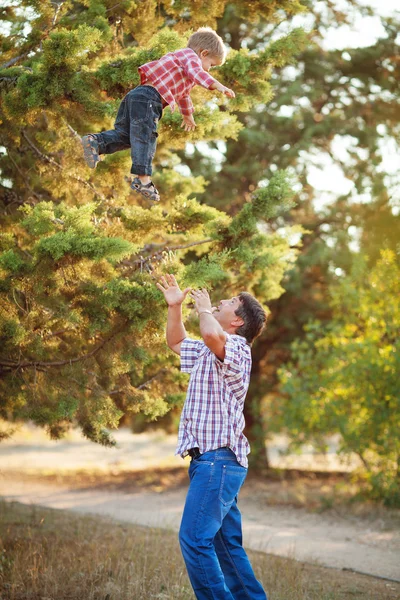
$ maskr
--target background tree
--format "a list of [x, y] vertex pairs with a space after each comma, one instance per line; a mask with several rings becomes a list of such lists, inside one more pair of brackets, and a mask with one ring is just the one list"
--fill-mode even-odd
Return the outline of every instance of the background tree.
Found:
[[399, 392], [400, 368], [399, 336], [400, 320], [400, 268], [393, 252], [386, 250], [371, 269], [366, 261], [357, 261], [351, 272], [332, 291], [331, 302], [333, 318], [323, 326], [317, 320], [306, 325], [306, 339], [292, 343], [292, 362], [281, 370], [282, 389], [285, 394], [284, 400], [280, 399], [279, 405], [291, 430], [296, 431], [296, 444], [311, 441], [320, 446], [324, 446], [325, 435], [340, 434], [339, 452], [345, 455], [356, 453], [360, 458], [368, 476], [368, 487], [373, 496], [384, 498], [387, 504], [400, 505], [400, 396]]
[[180, 129], [181, 118], [167, 109], [160, 128], [155, 180], [164, 201], [151, 208], [131, 194], [125, 177], [129, 168], [129, 152], [109, 156], [91, 173], [82, 160], [78, 135], [111, 127], [120, 98], [139, 82], [137, 66], [185, 44], [190, 28], [206, 23], [232, 9], [241, 19], [274, 21], [303, 9], [299, 1], [283, 0], [271, 4], [238, 2], [168, 3], [96, 0], [53, 3], [29, 0], [2, 8], [3, 30], [9, 30], [1, 38], [3, 62], [0, 72], [1, 92], [1, 143], [0, 328], [0, 379], [1, 417], [8, 419], [29, 419], [47, 428], [52, 437], [57, 438], [75, 421], [90, 440], [112, 445], [107, 428], [117, 426], [122, 415], [140, 412], [154, 420], [181, 402], [184, 379], [164, 341], [165, 306], [153, 278], [164, 271], [174, 272], [185, 285], [215, 287], [217, 294], [247, 289], [265, 302], [283, 293], [280, 284], [286, 269], [296, 256], [289, 232], [285, 237], [265, 227], [268, 222], [293, 206], [291, 185], [281, 170], [261, 185], [234, 216], [192, 198], [205, 189], [205, 178], [182, 173], [178, 152], [190, 141], [235, 139], [242, 126], [236, 115], [272, 97], [270, 81], [273, 70], [293, 61], [305, 42], [304, 34], [296, 29], [251, 54], [245, 49], [233, 50], [217, 77], [237, 91], [236, 99], [230, 103], [198, 88], [195, 93], [197, 132], [188, 135]]
[[[266, 331], [254, 346], [253, 374], [246, 422], [252, 425], [252, 445], [260, 451], [252, 453], [252, 460], [262, 464], [264, 460], [264, 443], [271, 431], [287, 431], [296, 437], [299, 428], [290, 427], [284, 418], [286, 404], [279, 408], [277, 368], [291, 358], [291, 342], [304, 336], [304, 325], [312, 318], [326, 324], [332, 317], [329, 288], [351, 271], [353, 262], [359, 252], [368, 256], [369, 265], [374, 265], [384, 247], [394, 249], [397, 257], [400, 233], [398, 172], [386, 173], [382, 147], [387, 146], [398, 152], [400, 109], [396, 90], [399, 74], [397, 33], [399, 25], [394, 18], [380, 19], [385, 32], [373, 45], [363, 48], [328, 49], [324, 42], [326, 33], [352, 22], [352, 16], [371, 15], [372, 11], [353, 1], [341, 4], [341, 10], [335, 9], [335, 3], [307, 3], [309, 26], [312, 30], [312, 43], [303, 50], [296, 65], [274, 70], [273, 79], [274, 99], [238, 116], [243, 126], [239, 133], [238, 142], [227, 141], [225, 146], [217, 143], [211, 144], [214, 154], [200, 145], [195, 148], [187, 147], [183, 159], [190, 167], [193, 174], [203, 173], [211, 183], [199, 199], [235, 214], [251, 196], [262, 175], [268, 180], [279, 169], [289, 169], [296, 181], [296, 205], [291, 211], [268, 223], [268, 231], [285, 234], [289, 225], [294, 234], [297, 224], [306, 230], [298, 259], [284, 279], [285, 293], [270, 303], [271, 313]], [[285, 31], [288, 25], [287, 18], [271, 24], [262, 19], [257, 22], [242, 22], [232, 5], [218, 24], [235, 49], [245, 45], [254, 53]], [[345, 176], [350, 184], [346, 194], [319, 193], [310, 182], [316, 168], [328, 171], [331, 166], [336, 167], [339, 178]], [[214, 160], [215, 152], [219, 155], [219, 163]]]

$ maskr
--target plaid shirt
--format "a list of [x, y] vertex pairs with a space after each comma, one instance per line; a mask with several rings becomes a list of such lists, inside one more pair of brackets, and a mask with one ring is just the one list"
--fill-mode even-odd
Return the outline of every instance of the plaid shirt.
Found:
[[181, 362], [181, 370], [191, 374], [187, 394], [180, 421], [176, 454], [186, 457], [188, 449], [198, 447], [201, 453], [214, 449], [227, 446], [234, 452], [239, 463], [247, 468], [248, 464], [247, 455], [250, 451], [248, 440], [243, 434], [245, 423], [243, 412], [245, 397], [249, 386], [251, 366], [251, 354], [250, 347], [242, 336], [227, 334], [224, 362], [220, 361], [204, 342], [187, 338], [183, 340], [180, 350]]
[[177, 104], [182, 115], [188, 116], [194, 112], [194, 108], [189, 94], [192, 88], [197, 84], [202, 86], [208, 89], [216, 80], [203, 70], [201, 60], [197, 54], [190, 48], [185, 48], [167, 54], [163, 56], [158, 60], [147, 63], [138, 68], [141, 80], [141, 85], [145, 85], [147, 81], [154, 86], [173, 112]]

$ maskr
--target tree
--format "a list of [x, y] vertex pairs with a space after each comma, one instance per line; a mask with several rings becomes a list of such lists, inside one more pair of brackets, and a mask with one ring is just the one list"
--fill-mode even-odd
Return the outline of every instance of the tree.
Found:
[[399, 329], [400, 325], [400, 268], [393, 252], [385, 250], [373, 268], [369, 269], [367, 261], [358, 261], [350, 274], [332, 289], [331, 305], [333, 317], [326, 326], [316, 321], [308, 323], [306, 338], [292, 344], [292, 361], [281, 369], [282, 390], [285, 397], [279, 408], [282, 414], [282, 421], [290, 432], [295, 434], [297, 445], [309, 440], [324, 446], [324, 436], [334, 433], [340, 434], [340, 454], [356, 453], [360, 457], [368, 478], [371, 494], [379, 498], [383, 497], [387, 504], [400, 505], [400, 396], [398, 383], [400, 379]]
[[[396, 150], [400, 141], [399, 110], [396, 88], [399, 75], [396, 57], [399, 52], [397, 33], [399, 25], [395, 18], [381, 19], [386, 33], [368, 48], [327, 49], [324, 43], [325, 32], [351, 22], [351, 14], [371, 14], [371, 10], [349, 1], [337, 8], [335, 3], [308, 3], [312, 42], [299, 56], [296, 65], [274, 70], [274, 96], [269, 103], [262, 103], [238, 117], [243, 125], [236, 142], [228, 140], [225, 148], [220, 144], [210, 144], [221, 155], [217, 166], [209, 150], [187, 148], [182, 158], [195, 176], [202, 171], [210, 182], [206, 192], [199, 198], [234, 215], [258, 185], [261, 177], [268, 179], [279, 169], [289, 169], [296, 181], [296, 207], [268, 224], [268, 230], [286, 235], [286, 227], [300, 226], [308, 232], [302, 237], [299, 257], [282, 281], [286, 292], [269, 303], [271, 313], [265, 333], [254, 345], [253, 376], [247, 406], [246, 422], [253, 428], [249, 431], [252, 445], [260, 450], [252, 453], [252, 461], [264, 462], [263, 449], [267, 435], [283, 427], [280, 417], [278, 367], [291, 359], [291, 342], [304, 336], [304, 326], [310, 319], [328, 323], [332, 316], [329, 295], [329, 288], [350, 271], [358, 252], [368, 256], [369, 264], [374, 265], [383, 247], [397, 251], [400, 233], [398, 173], [386, 173], [382, 149], [384, 143]], [[243, 24], [232, 6], [219, 23], [219, 30], [229, 37], [235, 49], [247, 45], [250, 51], [257, 51], [287, 28], [288, 21], [273, 23], [262, 20]], [[334, 164], [353, 186], [347, 194], [320, 194], [310, 182], [313, 168], [323, 169], [330, 164]]]
[[2, 135], [0, 216], [2, 229], [0, 237], [0, 371], [1, 417], [8, 419], [29, 419], [47, 428], [51, 436], [58, 439], [71, 424], [77, 422], [88, 439], [108, 445], [113, 443], [106, 428], [116, 427], [122, 415], [140, 412], [154, 420], [182, 401], [184, 378], [164, 343], [165, 308], [153, 278], [164, 272], [174, 272], [185, 285], [214, 287], [229, 294], [231, 290], [246, 289], [265, 302], [283, 293], [279, 282], [296, 255], [288, 239], [266, 229], [266, 224], [293, 206], [291, 184], [283, 171], [275, 173], [234, 216], [193, 199], [193, 194], [204, 192], [206, 183], [203, 177], [182, 175], [178, 153], [190, 141], [235, 139], [242, 126], [236, 115], [271, 97], [270, 77], [274, 69], [293, 61], [306, 42], [302, 30], [294, 30], [251, 55], [244, 49], [231, 52], [218, 77], [236, 90], [236, 99], [228, 104], [199, 89], [195, 93], [197, 131], [193, 134], [182, 133], [179, 115], [166, 110], [160, 129], [156, 182], [164, 199], [161, 206], [150, 207], [130, 194], [125, 177], [129, 163], [128, 153], [108, 156], [91, 174], [82, 162], [78, 135], [110, 127], [119, 99], [138, 82], [137, 66], [185, 44], [189, 28], [208, 23], [233, 6], [243, 20], [274, 19], [279, 15], [296, 13], [303, 8], [297, 0], [280, 0], [273, 4], [237, 2], [168, 3], [95, 0], [85, 3], [70, 1], [58, 4], [29, 0], [3, 9], [2, 19], [11, 34], [0, 38], [4, 62], [0, 70]]

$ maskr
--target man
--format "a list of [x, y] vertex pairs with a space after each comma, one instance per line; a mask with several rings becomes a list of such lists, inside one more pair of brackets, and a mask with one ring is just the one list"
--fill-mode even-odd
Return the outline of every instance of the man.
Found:
[[[212, 307], [207, 291], [186, 289], [181, 291], [173, 275], [165, 275], [157, 285], [164, 295], [168, 306], [167, 330], [166, 335], [168, 346], [181, 357], [181, 371], [191, 373], [187, 395], [180, 422], [177, 454], [191, 457], [189, 472], [190, 482], [179, 534], [180, 545], [194, 592], [198, 600], [267, 600], [266, 595], [256, 577], [242, 545], [241, 515], [237, 505], [237, 496], [247, 474], [249, 444], [243, 433], [244, 425], [243, 408], [250, 377], [251, 363], [250, 344], [265, 326], [266, 316], [260, 304], [249, 293], [242, 293], [231, 299], [221, 301], [217, 307]], [[190, 291], [200, 318], [201, 341], [188, 338], [182, 320], [182, 303]]]

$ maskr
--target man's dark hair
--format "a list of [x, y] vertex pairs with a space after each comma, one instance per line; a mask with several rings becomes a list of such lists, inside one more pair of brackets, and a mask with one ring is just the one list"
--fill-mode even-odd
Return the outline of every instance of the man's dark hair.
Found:
[[267, 316], [261, 304], [250, 294], [246, 292], [242, 292], [238, 295], [241, 302], [239, 307], [235, 312], [235, 314], [243, 319], [244, 324], [236, 329], [236, 334], [245, 337], [248, 343], [252, 343], [255, 338], [262, 332], [266, 322]]

